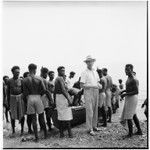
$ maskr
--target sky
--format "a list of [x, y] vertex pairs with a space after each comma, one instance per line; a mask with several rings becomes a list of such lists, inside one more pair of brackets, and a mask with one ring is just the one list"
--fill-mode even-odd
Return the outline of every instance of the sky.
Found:
[[113, 77], [113, 82], [118, 84], [118, 79], [122, 78], [125, 84], [126, 77], [125, 75], [124, 68], [126, 63], [132, 63], [140, 83], [140, 90], [146, 90], [146, 74], [147, 76], [146, 67], [146, 2], [3, 2], [3, 47], [2, 54], [3, 74], [12, 75], [10, 70], [13, 65], [19, 65], [21, 69], [21, 74], [26, 71], [29, 63], [36, 63], [38, 66], [38, 75], [41, 66], [47, 67], [51, 70], [55, 71], [57, 77], [57, 67], [63, 64], [66, 68], [66, 74], [68, 75], [70, 71], [76, 71], [76, 80], [81, 74], [81, 72], [85, 70], [86, 66], [84, 62], [87, 55], [92, 55], [92, 57], [96, 58], [95, 67], [103, 68], [104, 67], [108, 68], [108, 73]]

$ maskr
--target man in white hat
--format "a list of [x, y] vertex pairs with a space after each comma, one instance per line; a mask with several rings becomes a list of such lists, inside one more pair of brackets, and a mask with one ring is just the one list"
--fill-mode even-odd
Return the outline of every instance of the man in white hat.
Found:
[[94, 130], [95, 131], [99, 131], [98, 127], [97, 129], [98, 115], [98, 107], [99, 91], [102, 87], [100, 83], [98, 82], [100, 81], [99, 77], [97, 73], [93, 68], [94, 63], [96, 60], [90, 56], [87, 56], [85, 62], [87, 66], [87, 69], [81, 74], [81, 78], [80, 82], [81, 86], [84, 90], [84, 94], [86, 110], [86, 122], [87, 128], [90, 134], [90, 135], [94, 136], [95, 134]]

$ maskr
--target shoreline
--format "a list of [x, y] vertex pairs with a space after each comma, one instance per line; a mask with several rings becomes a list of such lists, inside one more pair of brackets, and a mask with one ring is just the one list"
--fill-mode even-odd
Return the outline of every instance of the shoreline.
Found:
[[[137, 109], [137, 113], [140, 121], [141, 127], [143, 131], [143, 135], [141, 136], [133, 136], [132, 138], [126, 139], [122, 139], [122, 136], [127, 134], [127, 130], [124, 128], [122, 126], [119, 122], [119, 118], [120, 118], [123, 106], [123, 102], [120, 103], [120, 106], [116, 113], [112, 115], [112, 123], [108, 123], [108, 127], [104, 128], [105, 127], [100, 127], [101, 131], [97, 133], [96, 132], [96, 136], [91, 136], [87, 133], [86, 129], [86, 125], [85, 123], [72, 128], [72, 129], [74, 137], [75, 138], [69, 139], [67, 135], [67, 131], [65, 131], [65, 138], [61, 139], [59, 137], [59, 133], [58, 129], [53, 129], [52, 133], [48, 133], [48, 137], [46, 140], [41, 138], [44, 135], [41, 133], [39, 133], [39, 137], [40, 137], [39, 143], [36, 143], [31, 140], [25, 142], [21, 142], [21, 137], [19, 136], [20, 132], [20, 124], [17, 123], [19, 121], [16, 121], [16, 133], [16, 137], [12, 138], [10, 136], [11, 132], [11, 128], [10, 123], [6, 124], [4, 120], [3, 131], [4, 135], [3, 136], [3, 147], [6, 148], [30, 148], [28, 147], [35, 148], [35, 147], [42, 148], [78, 148], [76, 147], [82, 148], [86, 147], [95, 148], [147, 148], [147, 125], [146, 118], [144, 115], [144, 109], [141, 109], [140, 107], [144, 100], [139, 100], [138, 106]], [[24, 137], [31, 139], [35, 137], [32, 135], [28, 135], [26, 134], [27, 130], [26, 121], [25, 124], [25, 133]], [[134, 133], [136, 128], [134, 126]]]

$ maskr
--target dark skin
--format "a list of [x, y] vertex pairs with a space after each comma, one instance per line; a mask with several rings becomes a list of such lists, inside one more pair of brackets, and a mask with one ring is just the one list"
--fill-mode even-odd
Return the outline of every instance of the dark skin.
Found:
[[[71, 104], [70, 97], [68, 93], [68, 91], [67, 93], [64, 85], [64, 81], [63, 78], [60, 78], [59, 83], [61, 87], [62, 91], [62, 93], [68, 101], [69, 107]], [[58, 76], [63, 77], [65, 76], [65, 69], [63, 69], [58, 72]], [[54, 101], [56, 99], [56, 95], [54, 92]]]
[[102, 89], [100, 89], [100, 92], [105, 92], [106, 86], [106, 84], [104, 80], [102, 79], [103, 75], [102, 71], [98, 71], [98, 73], [100, 80], [100, 84], [102, 85]]
[[130, 96], [135, 95], [139, 93], [138, 88], [138, 80], [135, 79], [133, 73], [133, 71], [131, 67], [126, 67], [125, 70], [125, 72], [128, 77], [128, 79], [126, 83], [126, 90], [122, 91], [121, 93], [121, 97], [124, 98], [126, 96]]
[[[45, 92], [45, 93], [50, 102], [51, 103], [52, 103], [52, 99], [51, 94], [47, 89]], [[41, 77], [45, 79], [47, 78], [48, 74], [49, 73], [42, 73], [41, 71]]]
[[[16, 80], [19, 78], [20, 73], [20, 69], [16, 69], [12, 72], [13, 74], [13, 79]], [[10, 96], [11, 92], [10, 94], [10, 88], [8, 84], [7, 96], [8, 94], [8, 108], [10, 105]], [[8, 82], [7, 81], [7, 83], [8, 83]]]

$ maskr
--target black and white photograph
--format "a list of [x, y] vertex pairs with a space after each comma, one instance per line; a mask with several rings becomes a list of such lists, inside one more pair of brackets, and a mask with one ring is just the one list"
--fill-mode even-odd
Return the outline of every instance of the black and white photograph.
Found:
[[90, 0], [86, 1], [72, 0], [2, 0], [2, 42], [1, 56], [2, 68], [2, 101], [1, 105], [2, 137], [2, 149], [85, 149], [149, 149], [148, 137], [149, 135], [148, 129], [149, 117], [148, 103], [149, 103], [148, 77], [149, 23], [149, 1], [145, 0], [141, 1], [112, 1]]

